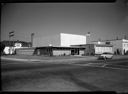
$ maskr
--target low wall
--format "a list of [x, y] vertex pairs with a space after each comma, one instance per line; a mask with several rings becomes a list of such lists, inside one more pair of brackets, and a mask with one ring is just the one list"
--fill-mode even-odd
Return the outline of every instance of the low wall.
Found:
[[60, 55], [71, 55], [71, 51], [69, 50], [53, 50], [53, 55], [59, 56]]
[[35, 50], [35, 48], [19, 48], [21, 49], [16, 49], [16, 54], [19, 55], [33, 55], [33, 54]]
[[84, 50], [80, 50], [79, 53], [79, 55], [82, 55], [80, 56], [84, 55]]

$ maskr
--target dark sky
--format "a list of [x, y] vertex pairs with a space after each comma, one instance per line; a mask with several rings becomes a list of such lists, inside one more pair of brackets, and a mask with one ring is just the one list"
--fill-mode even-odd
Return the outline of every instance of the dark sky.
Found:
[[92, 33], [91, 34], [90, 38], [92, 41], [97, 40], [100, 38], [103, 40], [106, 39], [113, 39], [117, 37], [122, 38], [126, 34], [128, 39], [128, 3], [124, 2], [127, 0], [118, 0], [117, 2], [113, 3], [12, 3], [4, 4], [2, 8], [1, 23], [1, 40], [8, 40], [8, 34], [9, 32], [14, 30], [15, 32], [14, 40], [30, 41], [31, 40], [30, 35], [31, 37], [31, 33], [35, 33], [35, 37], [44, 37], [55, 34], [64, 33], [68, 33], [84, 35], [88, 32]]

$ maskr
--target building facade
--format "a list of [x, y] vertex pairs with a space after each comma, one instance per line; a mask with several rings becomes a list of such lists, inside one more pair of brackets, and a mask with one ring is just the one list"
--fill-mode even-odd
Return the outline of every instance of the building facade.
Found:
[[74, 55], [83, 55], [85, 50], [85, 48], [71, 47], [58, 47], [46, 46], [42, 46], [44, 47], [39, 47], [25, 48], [18, 49], [16, 50], [16, 54], [21, 55], [36, 55], [51, 56], [59, 56]]
[[34, 55], [35, 48], [34, 47], [31, 47], [27, 48], [22, 48], [16, 49], [16, 54], [19, 55]]
[[15, 49], [24, 48], [28, 47], [26, 48], [31, 47], [31, 43], [29, 42], [22, 41], [16, 40], [18, 41], [2, 41], [2, 44], [6, 45], [5, 46], [4, 51], [3, 49], [4, 54], [15, 54]]
[[33, 47], [39, 47], [48, 46], [63, 47], [70, 47], [70, 45], [85, 44], [86, 44], [86, 36], [73, 34], [61, 33], [60, 34], [52, 35], [53, 36], [39, 37], [34, 37], [33, 42]]
[[61, 33], [60, 36], [60, 45], [63, 47], [70, 47], [70, 45], [75, 45], [82, 44], [86, 44], [86, 36], [80, 35], [71, 34]]
[[120, 54], [118, 55], [122, 54], [123, 55], [128, 54], [128, 40], [126, 39], [113, 39], [115, 40], [111, 40], [97, 41], [92, 42], [95, 44], [108, 44], [113, 45], [113, 50], [115, 54]]
[[101, 54], [105, 52], [113, 53], [113, 46], [112, 45], [98, 44], [86, 44], [84, 45], [72, 45], [72, 47], [80, 47], [85, 48], [84, 55], [94, 55]]

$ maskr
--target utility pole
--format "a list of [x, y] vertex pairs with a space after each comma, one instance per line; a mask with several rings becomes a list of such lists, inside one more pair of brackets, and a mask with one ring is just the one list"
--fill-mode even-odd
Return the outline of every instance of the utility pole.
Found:
[[91, 35], [89, 31], [86, 35], [87, 39], [86, 37], [86, 41], [87, 43], [85, 44], [89, 44], [90, 42], [90, 35]]
[[124, 37], [125, 40], [127, 38], [125, 34]]
[[119, 39], [117, 35], [116, 38], [117, 41]]
[[89, 44], [88, 47], [89, 45], [89, 53], [88, 53], [90, 57], [90, 32], [89, 31], [86, 35], [86, 44]]
[[31, 33], [31, 47], [33, 47], [33, 39], [35, 34], [33, 33]]

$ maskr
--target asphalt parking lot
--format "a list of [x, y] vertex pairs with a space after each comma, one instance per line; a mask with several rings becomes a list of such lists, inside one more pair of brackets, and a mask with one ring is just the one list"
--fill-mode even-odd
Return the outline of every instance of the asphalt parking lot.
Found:
[[[40, 62], [35, 61], [28, 61], [8, 60], [3, 59], [1, 63], [2, 73], [2, 87], [3, 91], [109, 91], [124, 92], [128, 92], [128, 68], [126, 68], [128, 60], [125, 58], [109, 60], [105, 64], [102, 60], [98, 63], [97, 60], [93, 60], [89, 62], [88, 63], [89, 59], [85, 58], [78, 58], [78, 57], [73, 60], [74, 57], [68, 57], [65, 59], [59, 59], [64, 57], [57, 57], [51, 60], [50, 64], [48, 58], [47, 56], [47, 60], [43, 61], [43, 58]], [[7, 58], [12, 58], [10, 57], [12, 56], [7, 56]], [[16, 58], [15, 55], [11, 57]], [[57, 62], [56, 64], [57, 59], [56, 58], [58, 58], [58, 64]], [[119, 66], [123, 66], [124, 67], [119, 67]], [[112, 67], [115, 66], [116, 64], [116, 67]], [[42, 57], [37, 57], [40, 58]], [[30, 56], [29, 59], [30, 60]]]

